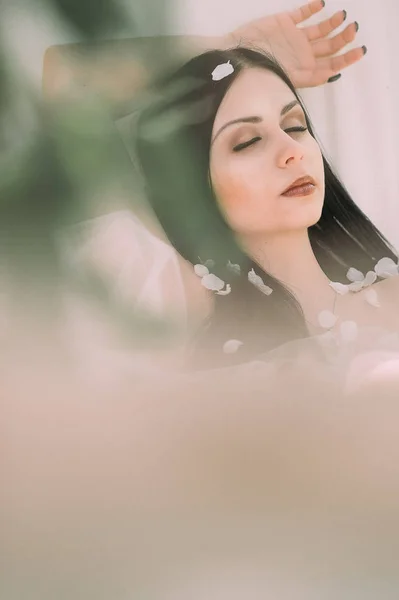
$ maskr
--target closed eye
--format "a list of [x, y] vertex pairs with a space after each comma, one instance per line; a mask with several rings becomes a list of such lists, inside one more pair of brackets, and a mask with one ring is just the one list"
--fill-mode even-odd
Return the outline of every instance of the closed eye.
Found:
[[261, 138], [259, 137], [255, 137], [250, 140], [246, 142], [241, 143], [234, 147], [233, 150], [234, 152], [238, 152], [253, 144], [257, 141], [261, 140]]
[[[255, 137], [250, 140], [241, 143], [234, 147], [233, 150], [235, 152], [239, 152], [239, 151], [244, 149], [262, 139], [262, 138], [258, 136], [259, 137]], [[304, 132], [308, 130], [308, 128], [306, 127], [293, 127], [285, 130], [286, 133], [295, 132]]]

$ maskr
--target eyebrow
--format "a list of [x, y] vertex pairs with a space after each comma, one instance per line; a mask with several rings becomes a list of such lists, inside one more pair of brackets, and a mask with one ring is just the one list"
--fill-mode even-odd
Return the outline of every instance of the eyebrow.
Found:
[[[222, 126], [216, 134], [211, 142], [211, 146], [223, 130], [232, 125], [239, 123], [258, 123], [263, 121], [262, 117], [256, 116], [250, 116], [246, 117], [238, 118], [228, 122]], [[300, 105], [298, 100], [294, 100], [289, 103], [282, 108], [280, 115], [280, 117], [284, 116], [287, 113], [293, 108], [298, 105]]]

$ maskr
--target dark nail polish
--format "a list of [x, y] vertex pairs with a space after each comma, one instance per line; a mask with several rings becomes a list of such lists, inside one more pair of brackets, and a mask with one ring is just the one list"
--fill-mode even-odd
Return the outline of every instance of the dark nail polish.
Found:
[[359, 31], [359, 24], [356, 20], [355, 22], [356, 32]]
[[337, 74], [337, 75], [330, 77], [327, 82], [330, 83], [335, 81], [339, 79], [340, 77], [341, 79], [342, 74]]
[[347, 11], [345, 10], [343, 10], [344, 16], [344, 22], [346, 20], [347, 16]]
[[325, 4], [325, 0], [321, 0], [323, 7], [325, 7], [326, 3]]
[[365, 45], [363, 46], [362, 47], [364, 54], [364, 56], [367, 52], [367, 48]]

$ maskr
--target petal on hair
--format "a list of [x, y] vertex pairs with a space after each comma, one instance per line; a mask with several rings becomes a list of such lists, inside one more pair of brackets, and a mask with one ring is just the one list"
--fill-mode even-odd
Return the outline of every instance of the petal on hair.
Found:
[[250, 283], [251, 283], [266, 295], [270, 295], [273, 291], [270, 287], [265, 284], [260, 276], [256, 274], [253, 268], [252, 268], [250, 272], [248, 274], [248, 279]]
[[338, 317], [328, 310], [322, 310], [318, 315], [318, 321], [321, 327], [328, 329], [332, 328], [336, 323], [338, 319]]
[[227, 264], [227, 269], [233, 273], [237, 274], [238, 276], [241, 272], [241, 269], [239, 264], [234, 264], [229, 260]]
[[364, 280], [364, 274], [358, 270], [352, 267], [348, 270], [347, 275], [347, 277], [349, 281], [354, 282], [360, 282]]
[[378, 295], [375, 289], [368, 289], [365, 294], [365, 298], [368, 304], [377, 308], [381, 307], [378, 297]]
[[354, 282], [348, 285], [350, 291], [354, 292], [358, 292], [362, 290], [364, 286], [364, 285], [363, 281], [357, 281], [359, 282]]
[[248, 280], [253, 284], [257, 286], [261, 285], [265, 284], [264, 283], [260, 276], [256, 274], [253, 268], [248, 273]]
[[349, 287], [350, 286], [346, 284], [342, 284], [339, 282], [332, 282], [332, 280], [329, 284], [331, 288], [335, 290], [334, 291], [341, 295], [345, 295], [350, 291]]
[[372, 285], [377, 279], [377, 275], [375, 271], [369, 271], [366, 275], [364, 280], [363, 282], [363, 286], [366, 287]]
[[215, 292], [219, 295], [227, 295], [231, 292], [231, 288], [230, 284], [227, 284], [226, 286], [226, 290], [222, 290]]
[[198, 275], [200, 277], [205, 277], [203, 276], [209, 275], [209, 271], [207, 267], [204, 265], [200, 264], [196, 264], [195, 266], [194, 264], [194, 270], [197, 276]]
[[231, 354], [236, 353], [239, 348], [239, 347], [243, 345], [243, 342], [239, 340], [235, 339], [231, 339], [224, 343], [223, 348], [223, 352], [227, 354]]
[[218, 291], [222, 290], [225, 285], [225, 282], [215, 275], [213, 274], [208, 274], [204, 276], [203, 275], [201, 282], [204, 287], [210, 290], [214, 291]]
[[263, 293], [268, 296], [272, 294], [273, 290], [273, 289], [268, 286], [264, 284], [263, 286], [259, 287], [259, 290]]
[[378, 276], [383, 278], [387, 278], [398, 274], [398, 266], [392, 259], [388, 257], [383, 257], [385, 258], [380, 259], [375, 266], [375, 271]]
[[213, 259], [209, 259], [205, 261], [204, 264], [207, 268], [212, 269], [215, 265], [215, 261]]
[[341, 323], [340, 328], [340, 332], [342, 341], [347, 342], [355, 341], [358, 335], [358, 326], [356, 322], [351, 320], [348, 320]]
[[230, 64], [230, 60], [225, 63], [223, 63], [219, 65], [213, 70], [212, 75], [212, 79], [215, 80], [220, 80], [229, 75], [234, 71], [234, 67]]

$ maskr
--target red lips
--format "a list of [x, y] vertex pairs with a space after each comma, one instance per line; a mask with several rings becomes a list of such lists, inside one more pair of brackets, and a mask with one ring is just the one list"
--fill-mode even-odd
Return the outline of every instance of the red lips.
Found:
[[300, 178], [291, 183], [282, 193], [283, 194], [295, 187], [296, 187], [307, 184], [311, 184], [316, 185], [315, 181], [312, 177], [307, 175]]

